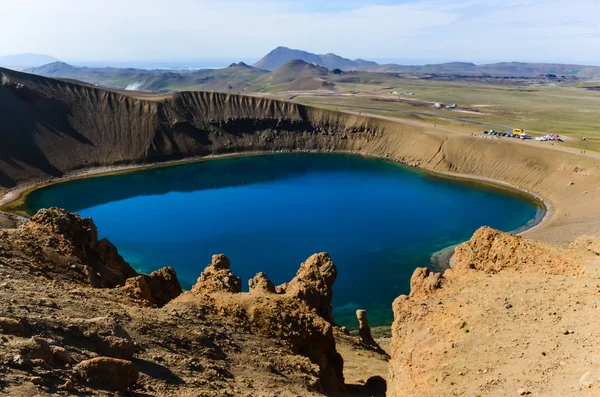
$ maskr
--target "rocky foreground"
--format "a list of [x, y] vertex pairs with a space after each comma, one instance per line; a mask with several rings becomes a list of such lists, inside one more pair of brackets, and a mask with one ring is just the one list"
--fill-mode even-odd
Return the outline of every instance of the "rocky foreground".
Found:
[[148, 275], [140, 275], [127, 264], [108, 240], [99, 240], [94, 222], [56, 208], [41, 211], [20, 228], [0, 230], [0, 394], [10, 396], [57, 395], [110, 395], [119, 394], [157, 396], [275, 396], [354, 395], [388, 396], [596, 396], [600, 394], [600, 326], [597, 320], [600, 301], [600, 239], [583, 236], [567, 247], [537, 242], [487, 228], [480, 228], [470, 240], [456, 249], [451, 269], [442, 274], [419, 267], [411, 279], [411, 295], [398, 297], [393, 304], [395, 319], [392, 329], [391, 359], [370, 334], [365, 311], [357, 312], [360, 328], [358, 338], [335, 326], [331, 311], [332, 288], [338, 272], [327, 253], [316, 254], [304, 261], [293, 280], [277, 287], [261, 272], [249, 281], [250, 292], [242, 292], [242, 281], [232, 271], [225, 255], [215, 255], [189, 292], [182, 291], [173, 268], [166, 267]]
[[[231, 272], [228, 259], [223, 255], [215, 255], [190, 292], [182, 292], [174, 270], [168, 267], [147, 275], [140, 275], [127, 264], [108, 240], [99, 240], [94, 222], [62, 210], [52, 209], [41, 211], [19, 229], [0, 229], [0, 394], [14, 396], [72, 394], [102, 395], [125, 392], [159, 396], [318, 395], [384, 395], [386, 382], [380, 377], [368, 378], [375, 367], [385, 376], [388, 355], [333, 326], [331, 311], [332, 286], [338, 273], [328, 254], [315, 254], [303, 263], [294, 279], [284, 285], [274, 286], [262, 272], [250, 281], [250, 292], [242, 293], [242, 281]], [[353, 384], [344, 378], [344, 361], [337, 348], [356, 358], [350, 368], [360, 372], [361, 382]]]
[[388, 396], [600, 396], [600, 325], [598, 321], [600, 298], [600, 239], [582, 236], [567, 248], [529, 240], [488, 228], [480, 228], [470, 240], [457, 248], [452, 261], [452, 269], [442, 274], [430, 272], [426, 269], [417, 269], [411, 280], [411, 296], [399, 296], [393, 304], [395, 319], [392, 331], [392, 357], [388, 382]]

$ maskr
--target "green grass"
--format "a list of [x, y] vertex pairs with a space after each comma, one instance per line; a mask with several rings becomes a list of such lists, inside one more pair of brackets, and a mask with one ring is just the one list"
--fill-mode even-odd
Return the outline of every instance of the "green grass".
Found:
[[[581, 149], [600, 151], [600, 92], [584, 89], [595, 83], [555, 86], [546, 85], [524, 86], [505, 86], [458, 82], [449, 82], [426, 80], [392, 78], [379, 84], [338, 84], [338, 89], [344, 92], [359, 92], [354, 96], [347, 97], [337, 96], [307, 96], [297, 97], [294, 101], [317, 106], [326, 106], [317, 103], [328, 103], [327, 108], [335, 108], [335, 104], [385, 108], [390, 110], [363, 110], [366, 112], [404, 118], [419, 119], [434, 123], [462, 128], [468, 131], [481, 131], [492, 127], [449, 120], [429, 116], [409, 114], [416, 112], [425, 112], [514, 127], [540, 134], [554, 133], [574, 138], [564, 143]], [[475, 114], [413, 106], [403, 103], [394, 103], [373, 101], [374, 96], [390, 96], [389, 91], [408, 91], [416, 93], [410, 99], [450, 104], [455, 103], [462, 107], [478, 109], [482, 114]], [[581, 137], [586, 137], [588, 141], [582, 141]]]

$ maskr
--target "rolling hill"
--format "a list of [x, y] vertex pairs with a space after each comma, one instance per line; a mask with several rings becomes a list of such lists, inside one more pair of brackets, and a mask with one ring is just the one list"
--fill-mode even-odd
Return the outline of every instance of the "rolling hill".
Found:
[[252, 82], [259, 77], [269, 72], [249, 66], [242, 62], [233, 64], [226, 68], [190, 71], [152, 70], [125, 68], [100, 68], [78, 67], [61, 62], [57, 62], [34, 68], [26, 69], [26, 72], [47, 77], [77, 80], [104, 87], [129, 90], [143, 90], [159, 92], [205, 89], [206, 90], [229, 91], [233, 90], [242, 91], [252, 87]]

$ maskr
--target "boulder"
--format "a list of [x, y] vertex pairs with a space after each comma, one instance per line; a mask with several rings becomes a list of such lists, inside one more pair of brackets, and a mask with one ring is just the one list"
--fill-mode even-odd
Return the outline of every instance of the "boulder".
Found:
[[89, 319], [73, 319], [68, 328], [74, 336], [85, 340], [89, 345], [89, 349], [101, 355], [122, 359], [132, 359], [135, 349], [134, 344], [130, 336], [127, 332], [120, 324], [110, 317], [100, 317]]
[[126, 278], [137, 276], [137, 272], [119, 255], [116, 248], [106, 238], [98, 242], [98, 233], [95, 223], [89, 218], [83, 218], [76, 214], [57, 208], [41, 209], [20, 230], [36, 239], [42, 248], [36, 262], [46, 259], [53, 265], [46, 270], [46, 276], [66, 279], [70, 281], [83, 282], [98, 288], [112, 288], [125, 285]]
[[16, 335], [23, 335], [25, 332], [25, 325], [23, 321], [16, 319], [4, 317], [0, 317], [0, 331], [5, 334]]
[[70, 364], [72, 362], [72, 358], [69, 352], [65, 349], [59, 346], [51, 346], [51, 350], [53, 355], [54, 361], [54, 362], [66, 365], [66, 364]]
[[266, 274], [262, 272], [258, 272], [255, 277], [249, 280], [249, 288], [251, 292], [256, 291], [260, 291], [264, 292], [275, 293], [276, 291], [275, 285], [268, 279]]
[[315, 309], [320, 316], [330, 323], [334, 324], [331, 305], [333, 293], [332, 287], [337, 277], [337, 269], [327, 253], [319, 253], [311, 256], [302, 264], [295, 277], [289, 282], [285, 288], [286, 295], [297, 298], [303, 301], [310, 307]]
[[420, 294], [427, 294], [441, 287], [444, 277], [439, 273], [432, 272], [427, 268], [416, 268], [411, 277], [410, 284], [410, 296], [414, 296]]
[[89, 218], [83, 218], [78, 215], [59, 208], [51, 208], [47, 209], [42, 209], [36, 213], [23, 228], [38, 236], [47, 235], [59, 237], [56, 247], [61, 252], [83, 257], [87, 256], [96, 248], [98, 241], [98, 234], [97, 229], [93, 221]]
[[230, 268], [230, 263], [228, 258], [223, 254], [216, 254], [218, 255], [213, 255], [211, 264], [207, 266], [198, 279], [196, 284], [192, 288], [192, 293], [197, 294], [203, 294], [215, 292], [224, 292], [237, 293], [241, 292], [242, 287], [242, 283], [240, 278], [234, 275]]
[[126, 284], [123, 288], [124, 291], [134, 298], [145, 302], [150, 305], [155, 305], [162, 307], [177, 297], [183, 292], [175, 271], [172, 267], [165, 267], [154, 272], [149, 275], [142, 275], [127, 279]]
[[81, 379], [90, 387], [99, 389], [123, 392], [129, 389], [137, 383], [139, 376], [139, 370], [137, 366], [130, 361], [106, 357], [97, 357], [92, 359], [84, 361], [76, 365], [74, 369]]
[[41, 360], [46, 363], [50, 365], [54, 364], [54, 356], [51, 350], [50, 346], [47, 341], [39, 338], [32, 338], [27, 340], [19, 342], [16, 345], [20, 356], [30, 360]]

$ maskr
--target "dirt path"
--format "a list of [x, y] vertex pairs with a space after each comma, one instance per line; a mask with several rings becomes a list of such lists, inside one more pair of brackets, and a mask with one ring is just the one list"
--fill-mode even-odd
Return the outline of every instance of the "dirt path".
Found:
[[[512, 142], [517, 142], [537, 148], [541, 147], [566, 153], [573, 154], [596, 159], [600, 159], [600, 153], [587, 151], [583, 152], [579, 149], [566, 146], [559, 142], [543, 142], [532, 139], [524, 140], [518, 140], [514, 138], [507, 138], [477, 134], [479, 136], [483, 139], [491, 139], [500, 141], [505, 140]], [[457, 135], [466, 135], [473, 136], [472, 133], [462, 131], [450, 128], [446, 126], [437, 125], [421, 121], [406, 119], [400, 119], [396, 117], [386, 116], [370, 113], [346, 111], [342, 111], [342, 112], [355, 115], [359, 115], [398, 123], [411, 125], [419, 127], [432, 128], [445, 133]], [[408, 112], [413, 113], [415, 112], [405, 111]]]

